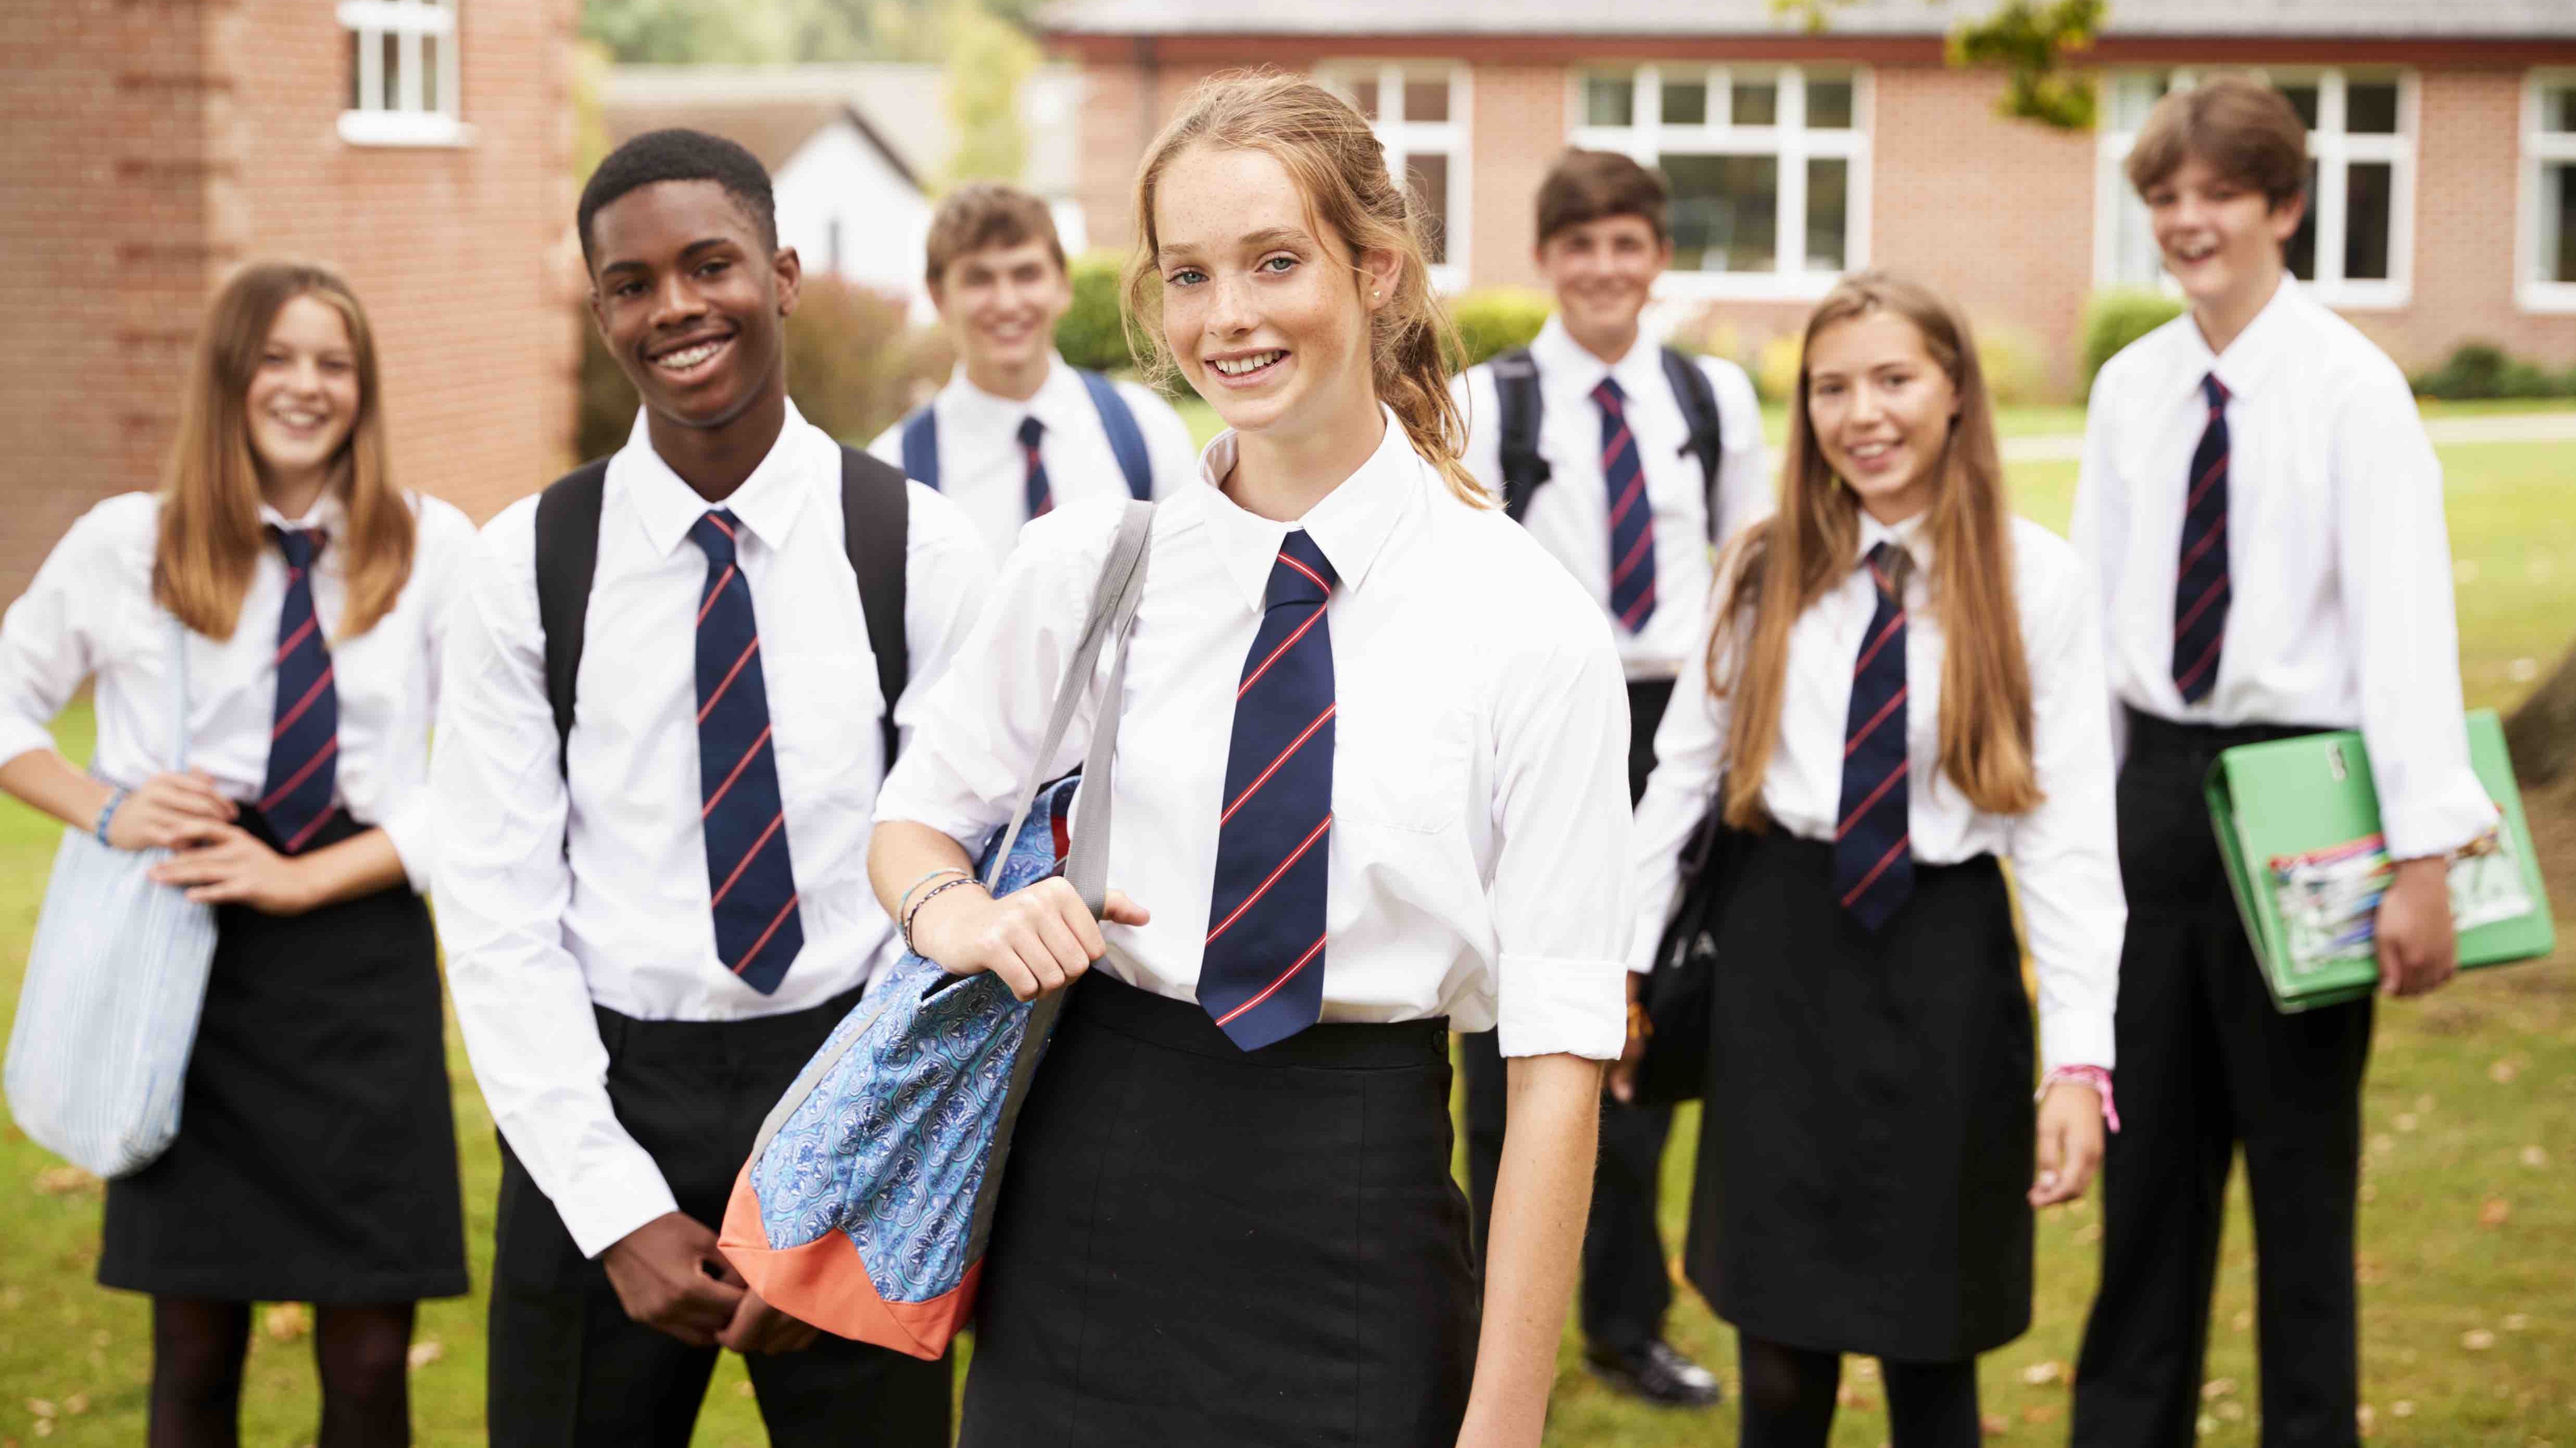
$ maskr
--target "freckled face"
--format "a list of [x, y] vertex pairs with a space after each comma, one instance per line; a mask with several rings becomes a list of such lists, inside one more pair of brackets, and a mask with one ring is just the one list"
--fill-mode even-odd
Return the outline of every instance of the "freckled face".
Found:
[[1829, 468], [1855, 492], [1872, 515], [1892, 524], [1922, 511], [1933, 502], [1940, 464], [1959, 406], [1955, 385], [1927, 350], [1920, 330], [1904, 316], [1882, 310], [1828, 325], [1810, 340], [1805, 359], [1808, 422]]
[[287, 301], [272, 324], [246, 394], [248, 427], [253, 454], [268, 477], [308, 474], [329, 464], [349, 437], [362, 403], [354, 347], [340, 310], [318, 297], [302, 294]]
[[[1289, 434], [1344, 418], [1374, 395], [1369, 348], [1369, 290], [1338, 237], [1318, 236], [1301, 190], [1282, 164], [1266, 152], [1199, 144], [1184, 151], [1167, 165], [1157, 187], [1154, 209], [1164, 339], [1186, 378], [1228, 425], [1242, 432]], [[1382, 275], [1373, 285], [1386, 292], [1389, 280]]]

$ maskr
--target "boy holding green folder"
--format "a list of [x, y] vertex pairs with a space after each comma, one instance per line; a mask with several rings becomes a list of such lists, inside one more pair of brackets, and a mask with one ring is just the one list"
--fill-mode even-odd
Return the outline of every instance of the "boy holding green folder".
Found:
[[2402, 373], [2382, 352], [2288, 277], [2283, 254], [2305, 215], [2304, 126], [2281, 94], [2241, 77], [2218, 77], [2158, 103], [2126, 164], [2190, 311], [2112, 358], [2094, 385], [2072, 534], [2095, 573], [2123, 758], [2117, 798], [2128, 921], [2115, 1026], [2122, 1122], [2106, 1160], [2103, 1276], [2077, 1369], [2076, 1445], [2182, 1445], [2193, 1440], [2227, 1173], [2243, 1145], [2256, 1230], [2261, 1404], [2266, 1445], [2353, 1444], [2358, 1400], [2354, 1249], [2361, 1101], [2374, 1005], [2368, 998], [2288, 1016], [2275, 1010], [2244, 934], [2203, 801], [2203, 776], [2223, 748], [2323, 729], [2358, 729], [2364, 736], [2395, 874], [2375, 918], [2382, 994], [2413, 997], [2441, 987], [2456, 969], [2444, 862], [2495, 824], [2495, 808], [2469, 767], [2440, 472]]

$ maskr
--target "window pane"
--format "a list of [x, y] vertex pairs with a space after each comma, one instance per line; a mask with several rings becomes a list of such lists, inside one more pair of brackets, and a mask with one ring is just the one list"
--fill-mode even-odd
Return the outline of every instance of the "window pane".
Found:
[[399, 57], [399, 34], [388, 31], [381, 35], [381, 80], [382, 108], [389, 111], [401, 109], [401, 69]]
[[1447, 262], [1446, 242], [1449, 184], [1449, 157], [1443, 153], [1414, 153], [1409, 159], [1410, 185], [1417, 216], [1421, 218], [1426, 257], [1431, 264], [1438, 265]]
[[2576, 164], [2556, 163], [2544, 168], [2541, 207], [2540, 280], [2576, 284]]
[[1407, 122], [1446, 122], [1449, 118], [1449, 85], [1446, 78], [1424, 79], [1408, 78], [1403, 89], [1404, 117]]
[[348, 32], [349, 46], [348, 68], [349, 82], [347, 109], [358, 110], [367, 108], [367, 100], [362, 91], [361, 61], [364, 41], [360, 32], [353, 30]]
[[1677, 269], [1715, 272], [1776, 271], [1777, 262], [1776, 205], [1779, 163], [1776, 156], [1665, 156], [1661, 164], [1672, 189], [1671, 218]]
[[1353, 81], [1350, 89], [1354, 107], [1368, 120], [1373, 123], [1379, 119], [1379, 87], [1375, 79]]
[[2304, 125], [2312, 131], [2318, 126], [2320, 111], [2319, 87], [2312, 83], [2292, 85], [2284, 85], [2278, 88], [2288, 98]]
[[1586, 77], [1585, 86], [1585, 117], [1587, 126], [1629, 126], [1633, 124], [1633, 81], [1628, 75]]
[[1768, 126], [1777, 124], [1778, 89], [1776, 82], [1737, 82], [1732, 87], [1732, 108], [1731, 123], [1736, 126]]
[[2168, 90], [2168, 76], [2163, 73], [2130, 73], [2117, 76], [2110, 88], [2110, 115], [2114, 132], [2133, 132], [2141, 126], [2152, 107]]
[[1810, 128], [1829, 129], [1848, 129], [1853, 125], [1854, 83], [1849, 79], [1809, 80], [1806, 91], [1806, 123]]
[[2315, 281], [2316, 243], [2316, 220], [2319, 173], [2318, 163], [2312, 159], [2308, 167], [2308, 203], [2299, 227], [2286, 248], [2287, 266], [2292, 275], [2304, 282]]
[[2346, 222], [2343, 275], [2348, 280], [2386, 280], [2390, 275], [2393, 167], [2387, 162], [2355, 162], [2348, 167]]
[[1661, 121], [1667, 125], [1705, 125], [1707, 120], [1707, 85], [1703, 82], [1679, 82], [1666, 80], [1661, 87]]
[[1805, 269], [1811, 272], [1839, 273], [1846, 268], [1849, 161], [1838, 158], [1811, 158], [1807, 163]]
[[2576, 133], [2576, 87], [2564, 87], [2545, 90], [2542, 94], [2542, 131], [2554, 133]]
[[2398, 129], [2398, 85], [2393, 81], [2348, 84], [2346, 94], [2346, 131], [2358, 134], [2395, 134]]
[[421, 93], [422, 110], [434, 114], [440, 112], [439, 67], [445, 40], [434, 33], [421, 36], [419, 48], [422, 66]]
[[2121, 284], [2144, 287], [2158, 283], [2162, 268], [2161, 252], [2154, 239], [2151, 221], [2145, 206], [2135, 192], [2117, 173], [2114, 279]]

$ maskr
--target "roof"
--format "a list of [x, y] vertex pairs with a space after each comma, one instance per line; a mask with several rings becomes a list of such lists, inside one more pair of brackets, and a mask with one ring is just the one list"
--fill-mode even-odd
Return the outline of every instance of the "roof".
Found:
[[[886, 64], [766, 66], [624, 65], [610, 71], [601, 99], [612, 144], [648, 129], [675, 125], [707, 130], [738, 140], [774, 172], [816, 131], [844, 116], [908, 179], [921, 186], [944, 172], [953, 146], [943, 71], [938, 65]], [[1070, 194], [1078, 167], [1073, 122], [1081, 80], [1071, 66], [1042, 66], [1022, 88], [1021, 107], [1028, 150], [1021, 184], [1050, 198]]]
[[[1700, 37], [1736, 35], [1797, 36], [1802, 22], [1776, 13], [1771, 0], [1623, 0], [1615, 6], [1575, 7], [1558, 0], [1057, 0], [1042, 12], [1043, 25], [1056, 35], [1288, 35], [1345, 38], [1377, 35]], [[2111, 0], [2105, 37], [2309, 37], [2342, 39], [2412, 37], [2472, 40], [2576, 37], [2576, 6], [2568, 0]], [[1830, 34], [1870, 36], [1932, 36], [1992, 12], [1996, 0], [1830, 0]]]

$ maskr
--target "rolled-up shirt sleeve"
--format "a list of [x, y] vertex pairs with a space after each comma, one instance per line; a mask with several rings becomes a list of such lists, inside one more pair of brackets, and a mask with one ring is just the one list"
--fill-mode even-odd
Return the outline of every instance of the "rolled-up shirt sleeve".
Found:
[[0, 763], [32, 751], [55, 749], [52, 721], [98, 664], [98, 639], [88, 603], [111, 594], [96, 585], [101, 569], [112, 566], [114, 528], [107, 511], [127, 505], [124, 500], [109, 500], [82, 516], [55, 546], [28, 587], [0, 619]]
[[2338, 427], [2337, 576], [2355, 635], [2361, 726], [2381, 809], [2382, 828], [2392, 859], [2448, 855], [2493, 828], [2498, 812], [2469, 765], [2459, 670], [2454, 592], [2440, 466], [2401, 378], [2391, 368], [2360, 381], [2346, 400]]
[[2025, 550], [2018, 585], [2025, 595], [2021, 609], [2033, 695], [2033, 765], [2043, 801], [2012, 823], [2009, 851], [2036, 981], [2043, 1068], [2114, 1065], [2113, 1017], [2127, 910], [2117, 856], [2110, 718], [2103, 708], [2105, 668], [2090, 590], [2077, 558], [2052, 545], [2047, 567]]
[[1503, 1057], [1566, 1053], [1598, 1060], [1616, 1059], [1625, 1042], [1624, 937], [1628, 922], [1630, 810], [1626, 787], [1628, 712], [1623, 674], [1604, 619], [1566, 581], [1566, 607], [1523, 664], [1499, 670], [1492, 726], [1495, 824], [1500, 842], [1490, 888], [1498, 945], [1497, 1045]]
[[561, 923], [572, 885], [564, 850], [568, 797], [558, 762], [558, 738], [543, 681], [543, 635], [537, 619], [532, 558], [534, 502], [532, 498], [504, 512], [482, 532], [451, 613], [431, 774], [437, 836], [435, 886], [449, 982], [469, 1058], [495, 1123], [586, 1257], [596, 1257], [637, 1227], [677, 1208], [674, 1196], [654, 1161], [617, 1120], [606, 1089], [607, 1061], [583, 971], [563, 943]]

